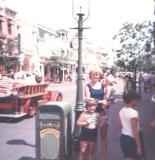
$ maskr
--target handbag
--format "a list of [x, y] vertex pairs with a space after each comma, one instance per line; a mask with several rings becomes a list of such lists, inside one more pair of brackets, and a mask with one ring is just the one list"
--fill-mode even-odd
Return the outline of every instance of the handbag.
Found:
[[150, 124], [152, 128], [154, 128], [155, 130], [155, 120], [153, 120]]
[[153, 96], [152, 94], [151, 100], [154, 104], [155, 102], [155, 93]]

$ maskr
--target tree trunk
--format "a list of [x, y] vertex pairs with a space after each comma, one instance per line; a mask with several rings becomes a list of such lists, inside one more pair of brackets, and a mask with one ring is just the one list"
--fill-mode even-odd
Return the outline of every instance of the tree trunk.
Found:
[[137, 75], [137, 68], [134, 68], [134, 71], [133, 76], [134, 74], [133, 81], [133, 90], [136, 91], [137, 86], [136, 88]]

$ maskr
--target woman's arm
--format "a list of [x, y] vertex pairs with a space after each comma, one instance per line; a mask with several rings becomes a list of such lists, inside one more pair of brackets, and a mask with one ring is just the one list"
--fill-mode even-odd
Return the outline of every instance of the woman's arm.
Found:
[[111, 95], [111, 86], [106, 86], [106, 90], [105, 95], [106, 99], [109, 99]]
[[89, 88], [86, 84], [85, 89], [85, 95], [86, 99], [87, 99], [91, 98]]
[[77, 121], [77, 126], [79, 127], [83, 127], [88, 125], [88, 123], [85, 118], [85, 113], [82, 113], [79, 117]]
[[122, 128], [122, 125], [120, 117], [119, 116], [118, 123], [119, 128], [123, 129]]
[[131, 121], [132, 130], [134, 138], [136, 142], [137, 150], [138, 155], [140, 155], [142, 152], [140, 138], [138, 127], [138, 119], [136, 118], [132, 118]]

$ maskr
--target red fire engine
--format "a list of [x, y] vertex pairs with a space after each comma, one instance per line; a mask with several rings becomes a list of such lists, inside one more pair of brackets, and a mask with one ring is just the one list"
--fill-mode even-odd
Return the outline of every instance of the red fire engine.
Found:
[[24, 83], [24, 81], [21, 83], [19, 83], [10, 78], [4, 77], [0, 79], [0, 117], [4, 117], [17, 118], [24, 116], [32, 117], [35, 115], [36, 109], [39, 105], [45, 103], [49, 101], [60, 101], [62, 100], [62, 96], [61, 92], [57, 91], [53, 91], [48, 89], [49, 84], [47, 83], [39, 83], [31, 84], [31, 80], [29, 83]]

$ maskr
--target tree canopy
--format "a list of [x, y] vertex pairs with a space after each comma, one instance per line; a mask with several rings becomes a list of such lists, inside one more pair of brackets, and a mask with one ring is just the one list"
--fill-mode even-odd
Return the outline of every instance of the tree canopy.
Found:
[[149, 21], [145, 21], [141, 23], [135, 23], [137, 24], [126, 22], [128, 23], [123, 24], [123, 26], [119, 31], [117, 35], [115, 35], [113, 39], [118, 41], [120, 45], [118, 49], [116, 50], [117, 54], [118, 62], [117, 60], [117, 65], [123, 70], [136, 72], [138, 69], [143, 70], [144, 70], [145, 66], [148, 66], [145, 64], [150, 64], [151, 62], [151, 50], [153, 38], [153, 26], [151, 22]]
[[52, 61], [51, 66], [53, 66], [61, 68], [66, 68], [68, 65], [69, 58], [67, 53], [67, 56], [65, 53], [64, 55], [64, 50], [61, 50], [61, 54], [60, 52], [61, 56], [57, 56], [59, 55], [56, 53], [52, 53], [52, 57], [51, 55], [50, 60]]
[[12, 39], [6, 37], [8, 36], [1, 36], [0, 39], [0, 54], [1, 62], [4, 66], [6, 68], [10, 68], [14, 66], [19, 65], [19, 63], [18, 59], [13, 59], [15, 60], [10, 61], [8, 57], [11, 56], [13, 56], [15, 52], [18, 52], [18, 45], [17, 47], [18, 39], [16, 38]]

